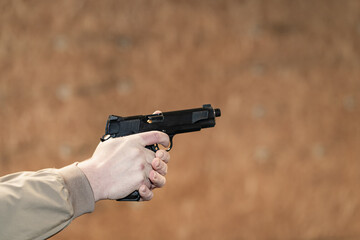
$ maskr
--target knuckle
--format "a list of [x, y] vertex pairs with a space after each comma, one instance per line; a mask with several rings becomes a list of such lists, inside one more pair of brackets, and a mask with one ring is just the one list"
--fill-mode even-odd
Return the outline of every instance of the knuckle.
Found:
[[145, 195], [144, 198], [147, 202], [148, 201], [152, 199], [153, 195], [152, 191], [149, 190]]
[[162, 175], [166, 175], [167, 169], [167, 167], [165, 163], [162, 163], [162, 165], [158, 170], [158, 172]]
[[145, 164], [141, 163], [140, 164], [140, 169], [142, 172], [145, 168]]
[[155, 158], [154, 160], [153, 158], [152, 165], [155, 170], [159, 170], [157, 169], [161, 168], [161, 162], [158, 158]]
[[162, 134], [158, 131], [154, 131], [153, 134], [153, 138], [154, 136], [155, 140], [157, 143], [160, 142], [161, 136], [160, 134]]
[[140, 148], [135, 147], [131, 149], [130, 153], [131, 157], [138, 158], [142, 156], [143, 152]]
[[170, 155], [166, 150], [163, 156], [163, 159], [165, 162], [169, 162], [170, 158]]
[[165, 176], [167, 174], [168, 168], [167, 164], [164, 164], [163, 172]]
[[166, 183], [166, 178], [164, 176], [160, 176], [159, 174], [158, 179], [156, 183], [157, 187], [161, 187], [165, 185]]
[[164, 171], [164, 170], [166, 167], [166, 163], [165, 163], [161, 160], [159, 161], [160, 163], [158, 167], [159, 172], [160, 171]]

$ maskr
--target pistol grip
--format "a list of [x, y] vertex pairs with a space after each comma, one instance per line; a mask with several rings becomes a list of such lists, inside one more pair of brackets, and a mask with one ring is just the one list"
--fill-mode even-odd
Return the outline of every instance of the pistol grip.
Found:
[[[115, 200], [118, 201], [139, 201], [141, 198], [138, 190], [137, 190], [133, 192], [127, 196], [123, 198]], [[159, 150], [159, 148], [157, 144], [148, 146], [145, 147], [155, 152], [158, 150]]]
[[118, 201], [139, 201], [140, 199], [141, 198], [139, 193], [137, 189], [136, 191], [133, 192], [127, 196], [123, 198], [115, 200]]

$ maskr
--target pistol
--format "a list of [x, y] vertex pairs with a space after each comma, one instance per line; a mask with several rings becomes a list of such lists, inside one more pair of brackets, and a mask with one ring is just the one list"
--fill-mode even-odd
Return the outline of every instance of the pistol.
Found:
[[[167, 151], [170, 151], [173, 145], [173, 137], [177, 134], [199, 131], [203, 128], [215, 127], [215, 118], [221, 116], [221, 112], [219, 108], [214, 109], [210, 104], [205, 104], [202, 108], [198, 108], [175, 111], [165, 112], [157, 114], [132, 116], [128, 117], [122, 117], [114, 115], [110, 115], [106, 123], [105, 134], [101, 137], [101, 141], [105, 141], [111, 138], [121, 137], [148, 131], [161, 131], [167, 134], [170, 140], [170, 145]], [[135, 191], [124, 198], [116, 200], [119, 201], [140, 201], [140, 195], [138, 191]], [[156, 143], [155, 145], [149, 146], [145, 146], [155, 152], [160, 149]]]

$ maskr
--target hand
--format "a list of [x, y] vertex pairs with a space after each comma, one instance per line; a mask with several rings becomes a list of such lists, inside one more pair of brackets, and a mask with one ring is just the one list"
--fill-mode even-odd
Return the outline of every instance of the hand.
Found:
[[118, 138], [111, 138], [108, 140], [100, 143], [91, 158], [78, 164], [78, 166], [84, 173], [87, 177], [93, 190], [95, 201], [103, 199], [115, 199], [124, 198], [132, 192], [139, 189], [142, 200], [150, 200], [154, 194], [150, 191], [156, 187], [162, 187], [165, 183], [165, 175], [167, 171], [167, 163], [170, 158], [169, 154], [164, 150], [160, 150], [155, 153], [150, 150], [145, 148], [145, 146], [156, 144], [160, 144], [165, 147], [169, 145], [169, 137], [164, 133], [156, 131], [151, 131]]
[[153, 196], [153, 194], [151, 190], [158, 187], [162, 187], [166, 183], [166, 179], [165, 176], [167, 172], [167, 164], [170, 160], [170, 156], [168, 152], [164, 150], [158, 150], [156, 153], [155, 157], [151, 163], [153, 170], [150, 172], [149, 177], [150, 181], [151, 180], [152, 184], [150, 188], [146, 185], [142, 185], [139, 189], [140, 196], [142, 197], [142, 200], [151, 200]]
[[[147, 185], [142, 185], [139, 189], [140, 197], [141, 195], [142, 200], [151, 200], [153, 196], [153, 194], [151, 190], [157, 187], [161, 187], [166, 183], [166, 179], [165, 176], [167, 172], [167, 164], [170, 160], [170, 156], [168, 152], [164, 150], [160, 150], [156, 152], [156, 158], [154, 159], [153, 160], [151, 164], [153, 168], [153, 171], [151, 171], [149, 177], [152, 183], [151, 187], [145, 186]], [[160, 114], [161, 112], [159, 109], [152, 114]]]

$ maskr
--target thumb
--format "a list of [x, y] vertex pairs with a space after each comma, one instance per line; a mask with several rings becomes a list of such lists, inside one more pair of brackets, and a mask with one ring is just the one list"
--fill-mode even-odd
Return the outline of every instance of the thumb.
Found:
[[168, 147], [170, 143], [169, 136], [166, 134], [162, 132], [158, 131], [151, 131], [149, 132], [145, 132], [138, 134], [139, 139], [140, 137], [140, 142], [144, 147], [149, 145], [160, 144], [164, 146], [164, 147]]

